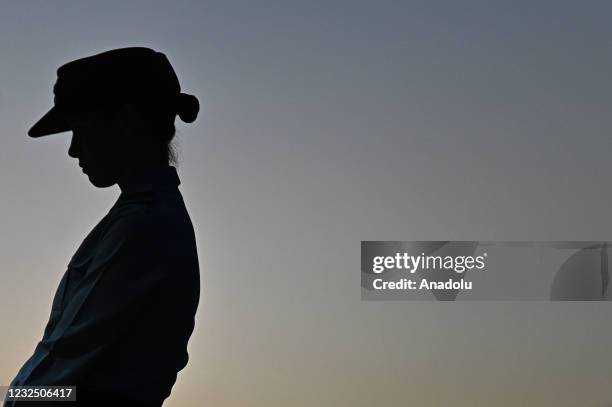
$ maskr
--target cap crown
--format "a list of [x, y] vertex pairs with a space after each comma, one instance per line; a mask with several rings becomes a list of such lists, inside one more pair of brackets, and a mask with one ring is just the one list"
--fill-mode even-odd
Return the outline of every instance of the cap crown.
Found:
[[58, 79], [54, 87], [55, 105], [61, 109], [82, 109], [97, 105], [105, 105], [129, 101], [164, 101], [169, 102], [180, 93], [180, 87], [178, 79], [170, 63], [164, 54], [145, 47], [133, 47], [112, 50], [66, 63], [57, 70]]

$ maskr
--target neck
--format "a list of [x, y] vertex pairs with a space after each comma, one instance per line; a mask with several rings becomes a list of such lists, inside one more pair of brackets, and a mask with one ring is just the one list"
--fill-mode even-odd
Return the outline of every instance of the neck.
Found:
[[134, 180], [137, 180], [145, 176], [150, 173], [160, 169], [168, 167], [170, 165], [167, 163], [149, 163], [136, 166], [130, 166], [125, 169], [119, 179], [117, 183], [122, 191], [125, 191]]

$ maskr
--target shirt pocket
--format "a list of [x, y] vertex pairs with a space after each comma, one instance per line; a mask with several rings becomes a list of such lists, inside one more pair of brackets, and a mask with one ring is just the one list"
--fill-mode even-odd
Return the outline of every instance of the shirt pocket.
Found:
[[63, 296], [62, 307], [62, 311], [66, 305], [71, 299], [82, 278], [84, 277], [88, 269], [91, 264], [93, 259], [93, 255], [89, 255], [86, 259], [79, 259], [79, 261], [72, 262], [72, 261], [68, 264], [66, 284], [65, 288], [65, 292]]
[[61, 313], [72, 297], [77, 286], [80, 281], [85, 274], [94, 257], [90, 255], [86, 257], [74, 257], [69, 263], [55, 294], [52, 305], [52, 313], [57, 312]]

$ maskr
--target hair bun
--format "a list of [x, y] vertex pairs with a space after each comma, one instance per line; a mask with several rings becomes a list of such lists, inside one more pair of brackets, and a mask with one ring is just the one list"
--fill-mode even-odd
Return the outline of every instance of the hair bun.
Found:
[[186, 123], [190, 123], [194, 122], [197, 117], [199, 110], [199, 102], [197, 98], [193, 95], [181, 93], [177, 97], [177, 105], [176, 110], [178, 115], [182, 121]]

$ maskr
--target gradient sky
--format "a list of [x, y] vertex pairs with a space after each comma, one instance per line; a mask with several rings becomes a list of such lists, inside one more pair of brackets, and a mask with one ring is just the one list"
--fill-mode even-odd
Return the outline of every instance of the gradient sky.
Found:
[[612, 3], [604, 1], [253, 1], [3, 2], [0, 18], [1, 227], [0, 242], [0, 384], [8, 384], [41, 338], [55, 290], [72, 254], [92, 227], [106, 214], [119, 194], [118, 188], [95, 189], [68, 155], [70, 132], [34, 140], [25, 131], [51, 106], [55, 71], [63, 63], [112, 48], [143, 45], [165, 52], [178, 73], [184, 91], [199, 96], [202, 109], [197, 121], [189, 126], [177, 120], [181, 189], [196, 229], [202, 280], [202, 294], [195, 332], [189, 344], [190, 359], [165, 406], [475, 406], [612, 406], [612, 309], [608, 303], [496, 302], [447, 303], [423, 302], [368, 302], [360, 300], [360, 240], [612, 240], [611, 188], [612, 106]]

